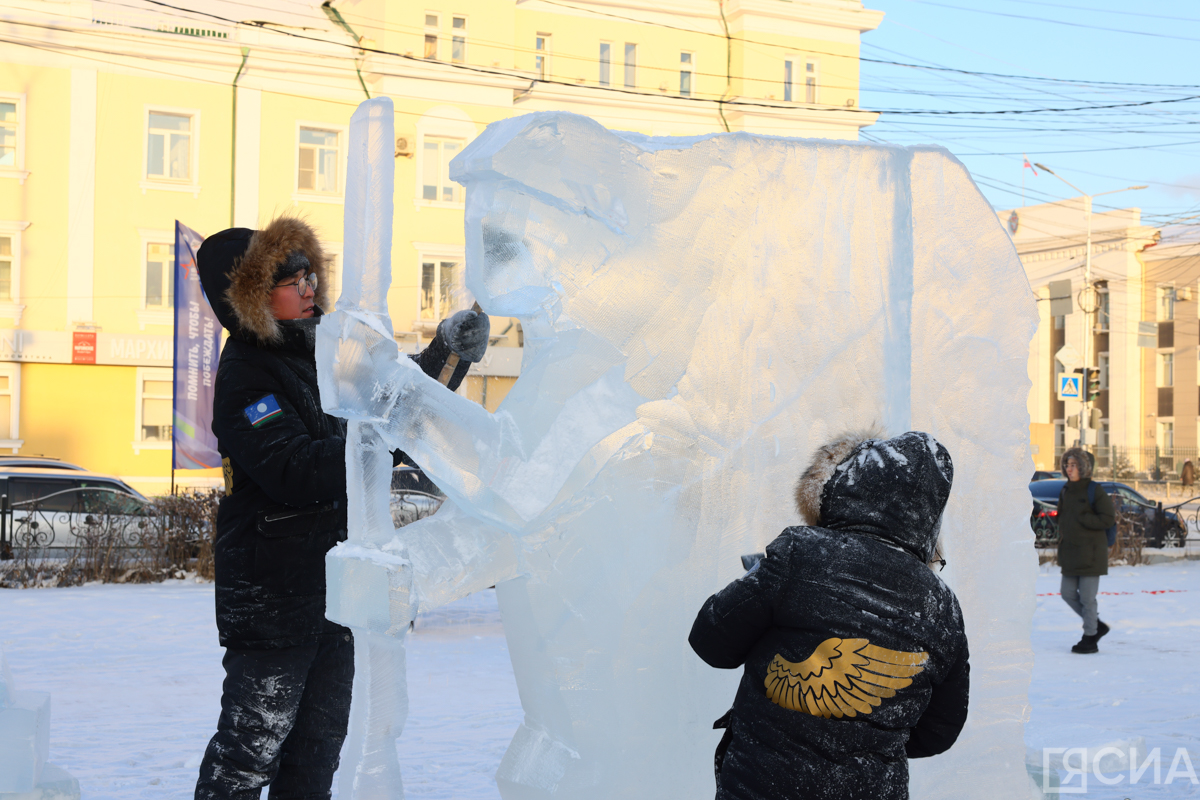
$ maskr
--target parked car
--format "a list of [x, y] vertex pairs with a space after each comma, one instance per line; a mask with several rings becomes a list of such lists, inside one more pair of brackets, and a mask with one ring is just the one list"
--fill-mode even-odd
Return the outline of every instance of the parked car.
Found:
[[84, 467], [49, 456], [0, 455], [0, 469], [11, 467], [39, 467], [63, 470], [82, 471], [88, 471]]
[[138, 538], [137, 530], [144, 528], [150, 501], [117, 477], [82, 470], [68, 470], [55, 467], [20, 467], [0, 467], [0, 495], [7, 495], [7, 518], [4, 522], [5, 541], [0, 547], [62, 548], [76, 546], [81, 535], [101, 524], [121, 528], [122, 538]]
[[[1164, 510], [1162, 526], [1156, 524], [1159, 507], [1130, 487], [1122, 483], [1110, 481], [1097, 481], [1098, 485], [1112, 498], [1118, 514], [1124, 514], [1132, 517], [1134, 526], [1143, 536], [1147, 547], [1182, 547], [1187, 537], [1187, 525], [1176, 511]], [[1030, 522], [1035, 535], [1035, 546], [1051, 546], [1058, 542], [1057, 507], [1059, 497], [1066, 480], [1035, 480], [1028, 485], [1033, 499], [1033, 508]]]
[[1059, 479], [1063, 479], [1064, 477], [1061, 471], [1037, 470], [1034, 474], [1031, 480], [1034, 481]]

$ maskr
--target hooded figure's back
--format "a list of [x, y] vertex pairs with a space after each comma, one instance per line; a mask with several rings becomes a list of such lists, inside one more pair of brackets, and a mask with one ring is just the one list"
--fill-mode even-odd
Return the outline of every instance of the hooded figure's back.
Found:
[[712, 667], [745, 667], [719, 752], [719, 798], [906, 798], [908, 778], [907, 757], [931, 756], [950, 747], [965, 721], [969, 666], [961, 612], [952, 592], [929, 567], [952, 477], [949, 453], [927, 434], [911, 432], [887, 441], [871, 439], [859, 443], [816, 484], [820, 527], [789, 527], [771, 544], [756, 568], [704, 603], [689, 640], [696, 651]]

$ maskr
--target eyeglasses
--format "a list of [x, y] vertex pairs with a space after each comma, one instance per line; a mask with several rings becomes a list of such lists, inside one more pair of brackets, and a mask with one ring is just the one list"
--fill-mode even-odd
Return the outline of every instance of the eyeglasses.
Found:
[[294, 282], [284, 283], [277, 284], [275, 288], [279, 288], [289, 286], [295, 286], [299, 295], [303, 297], [310, 287], [315, 294], [318, 284], [318, 277], [316, 273], [311, 273], [305, 278], [298, 279]]

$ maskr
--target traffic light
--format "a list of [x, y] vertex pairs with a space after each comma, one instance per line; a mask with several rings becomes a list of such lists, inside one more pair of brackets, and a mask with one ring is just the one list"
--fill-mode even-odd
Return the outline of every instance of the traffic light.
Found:
[[1084, 369], [1084, 380], [1088, 402], [1092, 402], [1098, 398], [1100, 391], [1100, 371], [1096, 368]]

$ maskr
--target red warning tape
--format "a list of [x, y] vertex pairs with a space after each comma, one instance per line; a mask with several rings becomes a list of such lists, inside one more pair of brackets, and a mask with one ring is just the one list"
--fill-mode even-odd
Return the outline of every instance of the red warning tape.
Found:
[[[1187, 592], [1190, 590], [1167, 589], [1169, 590], [1141, 590], [1141, 593], [1155, 595], [1169, 593], [1178, 593]], [[1117, 596], [1120, 595], [1134, 595], [1134, 592], [1098, 592], [1099, 595]], [[1060, 596], [1061, 592], [1053, 592], [1051, 593], [1040, 593], [1036, 595], [1040, 597], [1049, 596]]]

